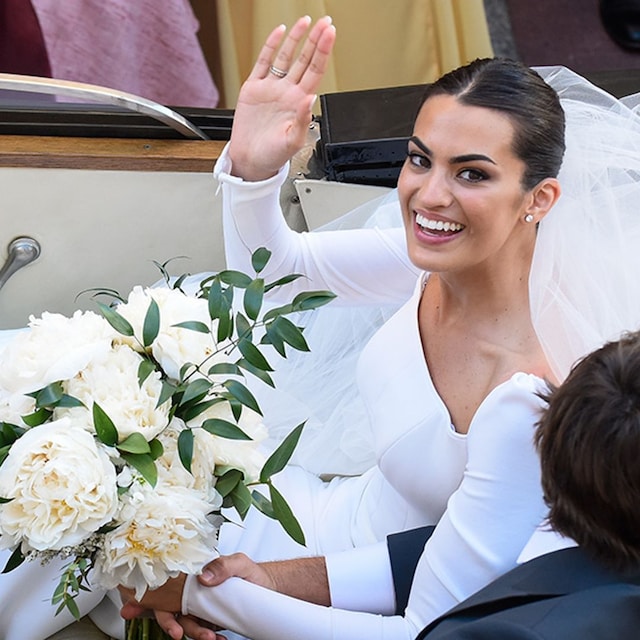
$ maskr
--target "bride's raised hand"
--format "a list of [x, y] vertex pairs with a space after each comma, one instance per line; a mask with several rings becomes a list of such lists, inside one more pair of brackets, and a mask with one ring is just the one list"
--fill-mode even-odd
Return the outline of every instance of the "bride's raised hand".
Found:
[[[241, 88], [235, 111], [229, 149], [229, 154], [232, 164], [231, 173], [248, 181], [256, 181], [266, 179], [276, 174], [283, 165], [304, 146], [318, 87], [327, 67], [329, 57], [335, 41], [335, 30], [329, 17], [319, 19], [309, 31], [311, 21], [308, 16], [297, 21], [286, 36], [285, 26], [278, 27], [271, 32], [250, 75]], [[298, 46], [308, 31], [307, 37], [296, 57]]]

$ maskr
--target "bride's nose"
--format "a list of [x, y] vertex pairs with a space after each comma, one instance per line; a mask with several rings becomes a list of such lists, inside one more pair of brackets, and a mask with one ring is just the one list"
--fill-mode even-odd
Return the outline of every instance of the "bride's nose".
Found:
[[421, 183], [418, 189], [418, 197], [422, 206], [432, 209], [445, 207], [451, 204], [453, 197], [448, 177], [442, 172], [435, 169], [432, 169], [421, 177]]

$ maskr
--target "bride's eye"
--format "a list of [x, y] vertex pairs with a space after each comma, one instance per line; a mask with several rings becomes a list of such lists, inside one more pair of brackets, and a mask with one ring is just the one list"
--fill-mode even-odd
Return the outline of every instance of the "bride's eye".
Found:
[[484, 172], [477, 169], [469, 168], [461, 171], [458, 175], [459, 177], [468, 182], [474, 183], [483, 181], [488, 179], [488, 175]]
[[410, 163], [415, 166], [420, 168], [427, 169], [431, 167], [431, 162], [429, 158], [422, 154], [418, 153], [414, 151], [408, 151], [407, 157]]

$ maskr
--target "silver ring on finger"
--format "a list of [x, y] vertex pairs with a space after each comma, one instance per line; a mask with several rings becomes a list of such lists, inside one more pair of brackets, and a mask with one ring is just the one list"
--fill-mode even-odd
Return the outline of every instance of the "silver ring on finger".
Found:
[[284, 78], [287, 74], [288, 72], [272, 65], [271, 65], [269, 69], [269, 72], [275, 76], [279, 78]]

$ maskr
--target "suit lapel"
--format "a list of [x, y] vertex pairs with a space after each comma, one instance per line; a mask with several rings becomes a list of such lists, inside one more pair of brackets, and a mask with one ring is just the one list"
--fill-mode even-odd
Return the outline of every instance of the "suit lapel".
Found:
[[534, 559], [517, 567], [467, 599], [433, 622], [425, 628], [418, 638], [424, 638], [429, 631], [445, 618], [460, 617], [474, 617], [474, 610], [478, 610], [478, 614], [486, 615], [493, 610], [501, 610], [527, 602], [559, 596], [578, 591], [623, 581], [640, 585], [640, 574], [626, 578], [605, 569], [593, 562], [577, 547], [556, 551]]

